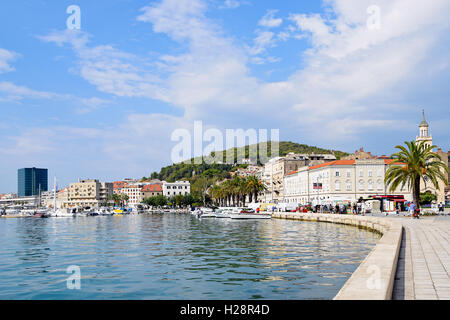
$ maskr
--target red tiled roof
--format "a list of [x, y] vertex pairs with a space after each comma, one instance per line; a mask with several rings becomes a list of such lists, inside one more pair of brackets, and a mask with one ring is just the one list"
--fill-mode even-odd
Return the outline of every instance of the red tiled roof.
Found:
[[324, 167], [338, 165], [353, 165], [355, 164], [355, 160], [338, 160], [334, 161], [328, 162], [322, 164], [310, 167], [309, 166], [309, 170], [312, 170]]
[[[384, 160], [385, 164], [389, 164], [388, 165], [392, 163], [394, 160], [395, 159], [386, 159]], [[400, 164], [402, 163], [397, 163]]]
[[155, 184], [151, 185], [147, 185], [142, 188], [142, 191], [145, 192], [162, 192], [162, 186], [159, 184]]
[[121, 189], [128, 184], [126, 183], [128, 182], [122, 181], [117, 181], [113, 182], [113, 189]]
[[[393, 161], [394, 162], [395, 159], [385, 159], [385, 164], [386, 164], [390, 165]], [[406, 163], [400, 162], [396, 163], [394, 164], [396, 165], [406, 165]]]
[[298, 170], [291, 172], [286, 174], [287, 176], [290, 175], [294, 174], [298, 172]]

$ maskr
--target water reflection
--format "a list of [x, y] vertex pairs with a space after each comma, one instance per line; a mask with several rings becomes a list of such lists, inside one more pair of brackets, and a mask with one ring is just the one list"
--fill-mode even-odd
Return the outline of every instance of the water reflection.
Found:
[[50, 254], [50, 249], [48, 244], [47, 221], [46, 219], [26, 218], [28, 219], [18, 219], [16, 226], [16, 233], [21, 244], [15, 252], [16, 256], [22, 263], [24, 275], [31, 275], [48, 272], [49, 267], [48, 258]]
[[[110, 217], [88, 217], [72, 219], [18, 219], [14, 221], [0, 221], [0, 232], [8, 246], [0, 250], [0, 298], [7, 299], [33, 298], [46, 299], [331, 299], [376, 243], [378, 235], [347, 226], [320, 223], [277, 220], [262, 221], [200, 220], [188, 215], [157, 214], [149, 216]], [[77, 292], [65, 288], [66, 268], [70, 265], [80, 265], [82, 272], [82, 290]], [[35, 294], [29, 293], [33, 287]]]

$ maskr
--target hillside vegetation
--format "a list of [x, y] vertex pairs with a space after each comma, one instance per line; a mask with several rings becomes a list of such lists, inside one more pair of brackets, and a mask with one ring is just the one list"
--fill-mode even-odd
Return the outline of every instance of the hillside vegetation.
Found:
[[[187, 163], [180, 163], [167, 166], [162, 168], [159, 173], [153, 172], [150, 177], [152, 179], [157, 179], [172, 182], [179, 180], [195, 180], [199, 177], [203, 177], [216, 180], [222, 180], [230, 177], [230, 171], [235, 170], [239, 167], [246, 167], [246, 165], [240, 165], [236, 166], [238, 152], [241, 152], [244, 156], [244, 158], [249, 158], [249, 145], [241, 148], [235, 148], [223, 151], [223, 158], [225, 162], [227, 152], [234, 152], [234, 159], [233, 164], [222, 164], [218, 163], [208, 164], [203, 161], [201, 164], [194, 164], [194, 159], [192, 159]], [[313, 146], [291, 142], [279, 142], [279, 156], [285, 156], [290, 153], [303, 154], [334, 154], [338, 159], [349, 154], [341, 151], [324, 149]], [[271, 142], [267, 142], [268, 157], [271, 158]], [[213, 152], [210, 156], [216, 156]], [[259, 144], [257, 145], [257, 150], [259, 150]]]

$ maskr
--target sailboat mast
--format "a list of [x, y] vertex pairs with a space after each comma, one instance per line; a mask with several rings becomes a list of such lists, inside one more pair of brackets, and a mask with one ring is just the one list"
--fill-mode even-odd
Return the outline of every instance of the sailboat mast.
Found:
[[55, 212], [56, 210], [56, 187], [57, 189], [56, 180], [56, 175], [54, 178], [54, 198], [53, 205]]

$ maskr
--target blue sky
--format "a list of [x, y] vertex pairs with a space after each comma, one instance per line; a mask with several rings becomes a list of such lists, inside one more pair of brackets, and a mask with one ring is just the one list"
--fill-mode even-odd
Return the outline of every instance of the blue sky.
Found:
[[[143, 177], [171, 162], [170, 153], [176, 143], [169, 140], [173, 131], [181, 128], [192, 129], [194, 121], [201, 120], [205, 126], [222, 130], [229, 128], [280, 129], [280, 139], [352, 152], [361, 147], [380, 155], [392, 153], [395, 145], [415, 138], [422, 108], [426, 110], [435, 144], [448, 151], [450, 145], [449, 122], [450, 3], [446, 0], [436, 0], [425, 3], [419, 0], [332, 0], [314, 1], [224, 0], [166, 0], [28, 1], [3, 1], [0, 7], [0, 192], [15, 192], [17, 169], [26, 166], [46, 167], [64, 186], [80, 178], [96, 178], [109, 181], [130, 177]], [[66, 30], [67, 7], [74, 4], [81, 8], [81, 31]], [[367, 27], [367, 9], [371, 4], [380, 7], [380, 28], [374, 30]]]

